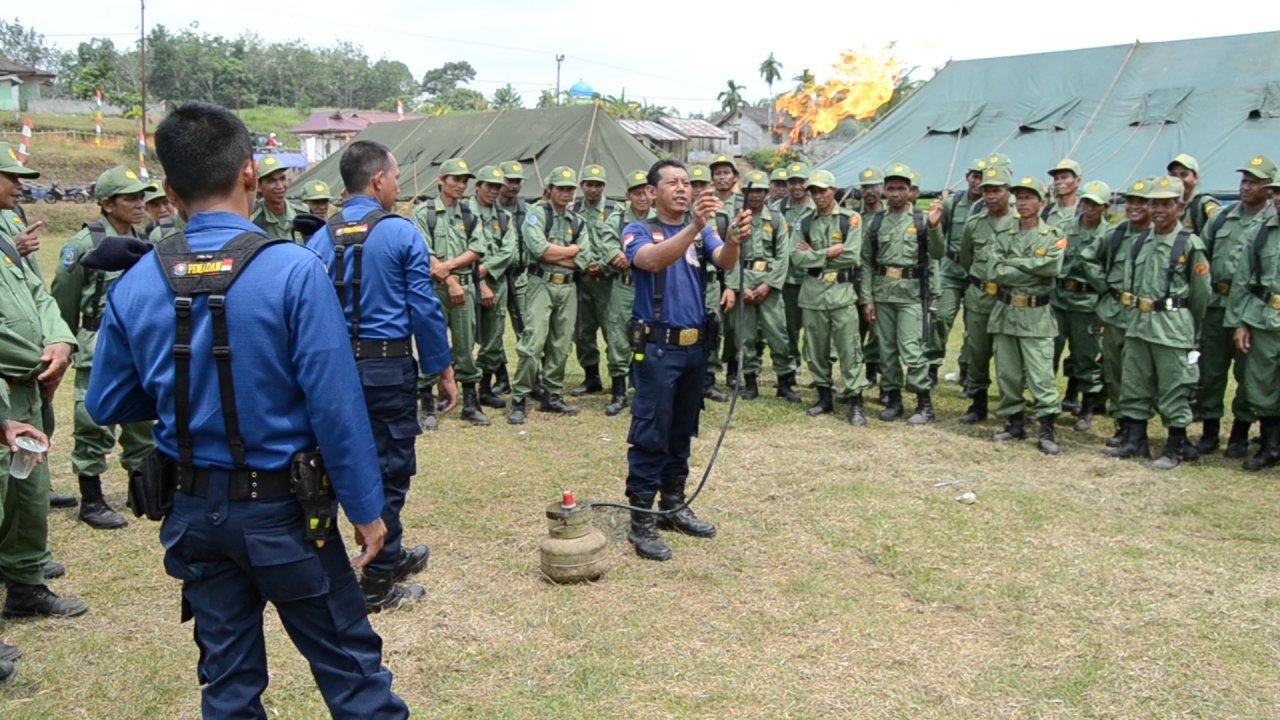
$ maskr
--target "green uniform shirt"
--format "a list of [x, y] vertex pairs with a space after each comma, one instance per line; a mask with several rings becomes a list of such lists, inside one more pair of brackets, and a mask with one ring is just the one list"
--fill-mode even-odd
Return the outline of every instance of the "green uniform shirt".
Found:
[[[564, 213], [556, 214], [553, 206], [549, 203], [539, 203], [529, 206], [523, 235], [526, 252], [531, 264], [536, 263], [546, 272], [554, 272], [561, 273], [570, 272], [571, 268], [539, 260], [552, 244], [565, 247], [578, 244], [581, 239], [575, 235], [574, 225], [579, 225], [578, 234], [582, 234], [581, 225], [569, 207]], [[585, 253], [581, 252], [573, 258], [576, 269], [580, 271], [585, 269], [588, 263]]]
[[[74, 368], [91, 368], [98, 330], [84, 327], [86, 321], [100, 321], [105, 311], [108, 291], [124, 271], [106, 272], [86, 269], [80, 261], [93, 246], [90, 229], [84, 226], [62, 248], [50, 293], [58, 305], [62, 319], [76, 336], [79, 349], [73, 360]], [[107, 235], [117, 235], [105, 215], [99, 218]], [[129, 236], [142, 239], [136, 229], [130, 227]]]
[[472, 213], [479, 219], [479, 223], [483, 227], [477, 227], [476, 234], [482, 236], [484, 246], [483, 263], [490, 278], [496, 281], [502, 280], [516, 260], [518, 239], [513, 217], [504, 211], [500, 213], [497, 203], [486, 208], [474, 198], [470, 198], [468, 202]]
[[176, 214], [167, 220], [172, 220], [173, 225], [169, 228], [158, 224], [152, 229], [147, 238], [150, 243], [155, 244], [159, 242], [168, 234], [177, 231], [181, 231], [185, 229], [185, 223], [179, 215]]
[[[16, 251], [16, 244], [11, 238], [26, 231], [26, 224], [21, 215], [12, 210], [1, 210], [0, 215], [0, 233], [4, 238], [3, 242], [8, 242]], [[36, 253], [32, 253], [22, 258], [26, 268], [43, 281], [43, 275], [36, 258]]]
[[593, 254], [601, 264], [606, 277], [620, 277], [624, 273], [630, 273], [629, 269], [620, 271], [607, 263], [619, 255], [626, 256], [622, 241], [622, 230], [632, 222], [644, 222], [655, 216], [652, 208], [646, 218], [639, 218], [629, 205], [623, 204], [601, 225], [599, 234], [593, 234], [591, 239]]
[[[432, 256], [445, 261], [452, 260], [470, 249], [483, 257], [487, 244], [482, 219], [477, 215], [473, 215], [475, 224], [470, 237], [467, 236], [462, 207], [465, 200], [455, 204], [452, 208], [447, 208], [439, 197], [424, 203], [414, 210], [412, 218], [415, 225], [424, 238]], [[428, 216], [433, 208], [436, 215], [434, 234], [429, 228]], [[456, 269], [453, 274], [457, 276], [469, 276], [472, 272], [470, 267]]]
[[276, 238], [293, 239], [292, 225], [294, 218], [301, 212], [306, 212], [305, 208], [301, 209], [286, 199], [284, 212], [279, 215], [274, 214], [263, 201], [259, 201], [250, 217], [250, 221], [262, 228], [271, 237]]
[[1157, 235], [1152, 227], [1127, 273], [1127, 287], [1141, 304], [1144, 300], [1162, 301], [1167, 298], [1185, 301], [1190, 307], [1160, 312], [1132, 312], [1126, 334], [1154, 344], [1189, 350], [1194, 347], [1199, 337], [1201, 323], [1211, 295], [1209, 269], [1203, 243], [1194, 233], [1187, 240], [1185, 252], [1177, 258], [1171, 258], [1171, 250], [1178, 233], [1184, 228], [1177, 223], [1173, 231], [1165, 235]]
[[[0, 377], [11, 382], [29, 382], [45, 368], [40, 360], [45, 347], [62, 342], [76, 345], [76, 339], [61, 317], [58, 306], [45, 288], [43, 281], [21, 263], [16, 263], [5, 253], [0, 253]], [[3, 237], [3, 241], [11, 243], [10, 237]]]
[[578, 198], [571, 207], [573, 213], [582, 221], [583, 229], [582, 233], [583, 237], [578, 239], [580, 245], [583, 249], [580, 255], [586, 255], [584, 267], [592, 263], [605, 264], [609, 258], [596, 254], [596, 244], [593, 240], [601, 234], [609, 216], [613, 214], [616, 209], [613, 203], [602, 197], [598, 205], [594, 206], [587, 205], [584, 198]]
[[968, 272], [957, 263], [964, 228], [968, 218], [982, 207], [983, 200], [980, 195], [977, 200], [971, 200], [966, 192], [951, 195], [943, 204], [943, 215], [940, 225], [946, 237], [945, 259], [941, 262], [941, 272], [944, 286], [954, 288], [965, 288], [968, 283]]
[[[793, 276], [798, 272], [803, 279], [798, 300], [801, 309], [828, 310], [854, 305], [858, 299], [852, 276], [860, 263], [862, 228], [861, 217], [853, 211], [837, 207], [829, 215], [819, 215], [815, 209], [807, 238], [801, 230], [803, 223], [797, 223], [790, 259]], [[825, 250], [841, 242], [844, 246], [842, 252], [830, 261], [826, 257]], [[849, 218], [847, 234], [842, 232], [839, 217], [843, 215]], [[798, 248], [801, 243], [808, 243], [812, 249], [806, 251]], [[807, 271], [811, 269], [821, 271], [818, 277], [811, 276]]]
[[1226, 327], [1239, 327], [1245, 325], [1254, 328], [1272, 331], [1280, 330], [1280, 300], [1272, 300], [1274, 306], [1258, 297], [1257, 293], [1276, 295], [1280, 293], [1280, 220], [1273, 214], [1266, 224], [1266, 237], [1261, 245], [1257, 244], [1257, 228], [1246, 249], [1240, 253], [1224, 321]]
[[[878, 231], [874, 240], [869, 232], [876, 222], [874, 217], [867, 223], [860, 253], [862, 271], [860, 275], [859, 295], [861, 303], [919, 304], [921, 300], [921, 280], [917, 278], [897, 278], [881, 275], [881, 268], [886, 268], [890, 276], [896, 268], [919, 271], [922, 262], [929, 266], [931, 280], [937, 277], [936, 261], [942, 257], [945, 249], [945, 241], [940, 227], [928, 227], [927, 215], [922, 212], [921, 224], [925, 229], [926, 238], [921, 239], [914, 220], [914, 208], [909, 207], [903, 212], [896, 213], [887, 211], [876, 216], [880, 218]], [[937, 281], [932, 281], [931, 295], [937, 291]]]
[[1045, 223], [1061, 232], [1065, 233], [1071, 227], [1077, 223], [1078, 212], [1079, 208], [1079, 199], [1076, 203], [1070, 207], [1066, 207], [1055, 201], [1049, 209], [1044, 219]]
[[[788, 225], [798, 231], [802, 218], [806, 215], [816, 212], [816, 208], [811, 198], [807, 198], [803, 204], [795, 204], [789, 196], [781, 199], [771, 209], [776, 213], [780, 213]], [[797, 268], [792, 262], [786, 282], [788, 284], [798, 284], [802, 283], [804, 276], [803, 268]]]
[[519, 282], [522, 287], [526, 277], [522, 272], [535, 259], [529, 257], [524, 238], [530, 228], [527, 222], [527, 216], [530, 206], [522, 199], [518, 198], [511, 206], [504, 206], [497, 203], [508, 216], [515, 235], [515, 250], [512, 264], [513, 270], [519, 274]]
[[[1016, 218], [1012, 231], [998, 233], [991, 244], [987, 257], [986, 278], [998, 284], [1001, 293], [1010, 293], [1016, 296], [1041, 296], [1049, 293], [1061, 269], [1067, 241], [1057, 229], [1037, 218], [1037, 226], [1023, 229]], [[1051, 306], [1047, 303], [1033, 307], [1019, 307], [996, 298], [988, 323], [988, 333], [1028, 337], [1056, 337], [1057, 325]]]
[[[1123, 221], [1119, 225], [1112, 227], [1096, 246], [1096, 255], [1087, 259], [1086, 268], [1094, 265], [1101, 276], [1100, 282], [1095, 282], [1095, 288], [1101, 294], [1096, 313], [1102, 322], [1114, 327], [1127, 328], [1132, 314], [1136, 311], [1134, 307], [1125, 307], [1114, 294], [1128, 291], [1126, 279], [1132, 256], [1132, 246], [1138, 236], [1145, 232], [1132, 229], [1127, 221]], [[1117, 233], [1120, 239], [1117, 243]]]
[[742, 280], [744, 289], [752, 289], [766, 284], [773, 290], [781, 290], [787, 278], [790, 264], [790, 254], [796, 243], [792, 232], [798, 229], [789, 226], [781, 214], [765, 206], [760, 212], [752, 214], [750, 236], [741, 242], [739, 264], [725, 273], [726, 288], [737, 290], [740, 280], [739, 275], [744, 267], [746, 275]]
[[[998, 237], [1016, 233], [1019, 219], [1011, 212], [997, 218], [984, 213], [971, 214], [965, 226], [957, 263], [965, 269], [971, 278], [983, 283], [995, 281], [989, 275], [991, 252]], [[994, 295], [970, 284], [966, 292], [964, 304], [967, 312], [990, 314], [997, 301]]]
[[1207, 255], [1210, 259], [1210, 275], [1213, 293], [1208, 307], [1225, 308], [1228, 303], [1228, 297], [1240, 256], [1246, 252], [1256, 237], [1260, 225], [1269, 215], [1267, 206], [1257, 213], [1246, 214], [1238, 202], [1224, 212], [1226, 217], [1216, 216], [1209, 221], [1203, 240]]
[[1059, 281], [1051, 295], [1052, 306], [1061, 310], [1073, 312], [1095, 312], [1099, 300], [1098, 292], [1103, 285], [1101, 268], [1098, 262], [1099, 246], [1110, 238], [1111, 226], [1102, 219], [1094, 229], [1083, 228], [1081, 217], [1077, 217], [1065, 228], [1058, 228], [1067, 237], [1067, 246], [1064, 252], [1061, 271], [1058, 276]]
[[1186, 203], [1180, 218], [1181, 225], [1190, 229], [1196, 234], [1202, 236], [1205, 231], [1209, 218], [1221, 208], [1221, 202], [1207, 193], [1201, 193], [1193, 196], [1190, 201]]

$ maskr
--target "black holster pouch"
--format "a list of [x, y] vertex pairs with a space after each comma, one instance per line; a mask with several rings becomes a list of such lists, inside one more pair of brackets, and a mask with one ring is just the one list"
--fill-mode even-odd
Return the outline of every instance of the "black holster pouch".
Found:
[[633, 353], [639, 356], [643, 356], [648, 341], [646, 324], [638, 318], [633, 317], [628, 320], [626, 327], [626, 332], [629, 346]]
[[719, 348], [721, 332], [721, 319], [716, 315], [712, 313], [707, 313], [704, 325], [704, 348], [711, 352], [715, 351]]
[[177, 462], [157, 450], [152, 450], [141, 463], [129, 472], [127, 504], [135, 517], [144, 517], [153, 521], [162, 521], [172, 508], [174, 495], [177, 484]]
[[317, 548], [322, 548], [334, 526], [334, 519], [336, 515], [336, 502], [319, 448], [297, 453], [290, 462], [290, 482], [293, 493], [303, 508], [306, 537], [315, 543]]

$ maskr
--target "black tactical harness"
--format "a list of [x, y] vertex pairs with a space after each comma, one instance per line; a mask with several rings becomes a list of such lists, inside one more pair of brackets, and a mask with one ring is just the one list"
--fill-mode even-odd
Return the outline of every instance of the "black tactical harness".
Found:
[[407, 339], [380, 341], [362, 340], [360, 335], [363, 245], [377, 223], [393, 214], [379, 208], [371, 211], [358, 220], [345, 221], [339, 213], [329, 219], [326, 224], [334, 246], [334, 262], [330, 270], [335, 290], [340, 302], [344, 301], [345, 277], [345, 252], [350, 249], [353, 265], [350, 336], [354, 354], [357, 359], [408, 357], [411, 353], [411, 342]]

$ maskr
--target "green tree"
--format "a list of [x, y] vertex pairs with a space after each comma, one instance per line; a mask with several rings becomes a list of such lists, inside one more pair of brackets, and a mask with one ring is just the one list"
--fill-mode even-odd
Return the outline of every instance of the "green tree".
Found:
[[726, 116], [732, 116], [738, 113], [739, 110], [747, 104], [742, 95], [742, 91], [745, 90], [745, 86], [740, 86], [733, 80], [728, 80], [726, 90], [721, 92], [717, 96], [721, 103], [721, 108]]
[[466, 61], [448, 62], [442, 66], [428, 71], [424, 74], [421, 86], [421, 92], [432, 97], [438, 97], [456, 89], [459, 84], [468, 84], [477, 76], [474, 68]]
[[490, 105], [491, 108], [497, 110], [506, 110], [519, 109], [523, 107], [523, 98], [510, 83], [496, 89]]
[[768, 108], [769, 106], [769, 126], [772, 132], [774, 121], [773, 98], [772, 86], [774, 82], [782, 78], [781, 73], [783, 66], [775, 57], [773, 52], [771, 51], [768, 57], [761, 64], [759, 68], [760, 77], [767, 83], [769, 94]]
[[816, 79], [809, 69], [805, 68], [800, 75], [793, 76], [792, 80], [797, 82], [796, 92], [801, 92], [811, 87], [816, 84]]

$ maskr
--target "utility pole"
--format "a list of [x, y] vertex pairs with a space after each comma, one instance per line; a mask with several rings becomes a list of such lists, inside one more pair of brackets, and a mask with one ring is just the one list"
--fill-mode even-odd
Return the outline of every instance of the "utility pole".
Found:
[[141, 124], [142, 136], [144, 143], [147, 131], [147, 100], [146, 65], [145, 0], [140, 0], [140, 57], [141, 79]]
[[565, 55], [561, 54], [557, 54], [555, 58], [557, 65], [557, 73], [555, 99], [555, 103], [558, 107], [560, 103], [561, 93], [561, 64], [565, 59]]

